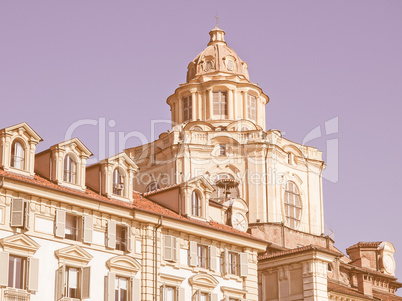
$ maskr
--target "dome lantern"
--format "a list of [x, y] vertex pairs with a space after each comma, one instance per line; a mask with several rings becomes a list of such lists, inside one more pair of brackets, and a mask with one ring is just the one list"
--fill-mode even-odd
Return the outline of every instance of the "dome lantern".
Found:
[[221, 29], [217, 26], [214, 29], [209, 32], [210, 36], [210, 41], [208, 44], [208, 46], [218, 43], [222, 43], [226, 45], [226, 43], [224, 39], [225, 31]]

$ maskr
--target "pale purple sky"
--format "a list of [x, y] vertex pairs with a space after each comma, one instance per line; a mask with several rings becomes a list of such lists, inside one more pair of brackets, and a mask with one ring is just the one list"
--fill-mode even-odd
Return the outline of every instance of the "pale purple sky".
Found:
[[[107, 133], [139, 131], [150, 137], [152, 119], [170, 119], [170, 112], [165, 100], [186, 78], [187, 65], [206, 45], [209, 39], [208, 31], [215, 26], [215, 14], [219, 11], [220, 25], [226, 32], [226, 41], [249, 66], [250, 79], [259, 84], [271, 100], [267, 107], [267, 128], [283, 130], [285, 137], [301, 143], [306, 135], [319, 125], [324, 136], [307, 143], [326, 152], [328, 139], [337, 139], [339, 143], [339, 166], [327, 166], [333, 172], [340, 168], [336, 184], [324, 179], [325, 222], [335, 233], [336, 245], [342, 250], [359, 241], [392, 241], [396, 247], [397, 276], [402, 277], [402, 195], [399, 188], [402, 182], [401, 134], [402, 88], [402, 1], [352, 1], [348, 0], [338, 1], [244, 1], [103, 1], [99, 0], [69, 1], [40, 0], [30, 1], [1, 0], [0, 5], [0, 99], [3, 111], [0, 129], [25, 121], [45, 140], [38, 145], [39, 151], [64, 140], [67, 129], [75, 122], [82, 119], [115, 121], [115, 127], [107, 127]], [[99, 146], [96, 126], [82, 126], [74, 132], [98, 158]], [[338, 116], [339, 132], [325, 136], [325, 122]], [[131, 139], [126, 147], [138, 144], [139, 140]], [[158, 134], [167, 129], [166, 125], [157, 127]]]

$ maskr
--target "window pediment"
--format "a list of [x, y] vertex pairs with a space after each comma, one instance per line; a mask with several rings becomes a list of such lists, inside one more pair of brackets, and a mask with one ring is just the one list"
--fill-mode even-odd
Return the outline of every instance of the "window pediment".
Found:
[[107, 267], [110, 269], [110, 272], [127, 275], [128, 274], [135, 274], [141, 269], [141, 265], [138, 262], [138, 261], [133, 258], [129, 256], [124, 255], [122, 256], [117, 256], [113, 257], [106, 262]]
[[0, 244], [2, 245], [5, 252], [9, 252], [15, 254], [17, 254], [28, 257], [29, 256], [33, 256], [39, 248], [40, 246], [39, 244], [25, 234], [15, 234], [17, 235], [12, 235], [7, 237], [0, 240]]
[[190, 278], [189, 279], [189, 283], [194, 286], [201, 287], [205, 287], [213, 289], [214, 288], [219, 284], [218, 280], [216, 279], [212, 276], [204, 274], [197, 274], [199, 275], [195, 275]]
[[88, 264], [90, 260], [94, 257], [93, 256], [79, 246], [74, 245], [58, 250], [55, 251], [55, 254], [58, 259], [60, 263], [72, 264], [75, 265], [84, 266]]

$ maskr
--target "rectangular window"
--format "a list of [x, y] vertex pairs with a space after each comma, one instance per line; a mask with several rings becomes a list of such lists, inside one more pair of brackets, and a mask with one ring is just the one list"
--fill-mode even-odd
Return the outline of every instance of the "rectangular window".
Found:
[[127, 232], [127, 227], [119, 225], [116, 225], [116, 248], [117, 250], [126, 251], [126, 239], [127, 235], [126, 230]]
[[13, 227], [23, 228], [26, 230], [30, 229], [29, 228], [29, 212], [30, 214], [29, 202], [22, 199], [12, 199], [11, 202], [11, 209], [10, 214], [11, 212], [10, 221], [10, 226]]
[[188, 121], [192, 119], [192, 100], [191, 96], [187, 96], [183, 98], [183, 122]]
[[67, 284], [67, 297], [74, 298], [80, 298], [79, 293], [79, 285], [80, 273], [80, 269], [77, 268], [67, 267], [65, 271], [66, 273], [65, 278], [66, 276]]
[[164, 235], [164, 251], [163, 249], [164, 255], [164, 259], [170, 261], [175, 261], [177, 260], [177, 256], [176, 251], [177, 253], [176, 242], [176, 237], [169, 235]]
[[124, 277], [120, 277], [116, 276], [115, 279], [115, 301], [127, 301], [128, 299], [128, 293], [129, 283], [129, 279]]
[[238, 254], [233, 252], [229, 252], [228, 255], [228, 273], [233, 275], [237, 275], [238, 273]]
[[203, 268], [208, 268], [208, 247], [204, 245], [197, 245], [197, 257], [198, 259], [197, 266]]
[[227, 116], [227, 101], [226, 92], [224, 91], [214, 91], [213, 94], [213, 115], [223, 118], [226, 118]]
[[255, 122], [256, 118], [256, 97], [252, 95], [247, 94], [248, 111], [248, 115], [249, 119], [254, 120]]
[[65, 224], [65, 238], [68, 239], [78, 241], [79, 239], [79, 225], [80, 217], [70, 214], [66, 213]]
[[219, 147], [219, 155], [222, 156], [226, 156], [226, 144], [220, 144]]
[[57, 271], [57, 287], [56, 291], [57, 295], [57, 300], [61, 299], [65, 297], [68, 298], [85, 299], [90, 298], [90, 267], [80, 267], [68, 266], [62, 265]]
[[217, 295], [215, 294], [211, 294], [210, 292], [200, 291], [202, 290], [197, 290], [193, 296], [193, 300], [196, 301], [206, 301], [217, 300]]
[[26, 283], [25, 279], [26, 275], [27, 266], [26, 262], [26, 258], [10, 255], [9, 258], [8, 284], [8, 287], [19, 289], [25, 289], [24, 283]]

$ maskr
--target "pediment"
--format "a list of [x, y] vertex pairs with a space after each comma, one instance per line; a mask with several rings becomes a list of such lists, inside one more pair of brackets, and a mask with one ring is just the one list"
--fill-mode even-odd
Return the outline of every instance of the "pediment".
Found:
[[141, 269], [141, 265], [138, 262], [138, 261], [131, 257], [129, 256], [123, 255], [121, 256], [117, 256], [113, 257], [106, 262], [107, 267], [109, 268], [111, 272], [128, 273], [136, 273]]
[[195, 275], [190, 278], [189, 279], [190, 284], [202, 287], [215, 288], [219, 283], [217, 279], [216, 279], [212, 276], [205, 274], [199, 274]]
[[5, 251], [7, 252], [16, 253], [26, 256], [32, 256], [39, 249], [40, 245], [28, 236], [24, 234], [20, 234], [12, 235], [4, 238], [0, 240], [0, 243]]
[[86, 265], [92, 260], [93, 256], [79, 246], [74, 245], [62, 249], [56, 250], [55, 253], [56, 256], [59, 260], [59, 262], [66, 263], [70, 263], [82, 265]]
[[203, 187], [211, 192], [214, 190], [214, 189], [211, 183], [203, 176], [198, 176], [198, 177], [191, 179], [188, 182], [187, 180], [187, 184], [192, 184], [199, 187]]
[[68, 148], [81, 156], [89, 157], [93, 155], [91, 151], [77, 138], [72, 138], [72, 139], [62, 142], [51, 147], [51, 149], [64, 149]]
[[127, 169], [138, 170], [138, 167], [134, 162], [126, 153], [122, 152], [113, 156], [100, 161], [101, 164], [109, 164], [113, 165], [126, 166]]
[[27, 124], [28, 123], [23, 122], [10, 127], [5, 128], [1, 130], [0, 131], [1, 132], [12, 134], [13, 133], [17, 133], [21, 136], [24, 135], [29, 138], [29, 140], [35, 141], [37, 143], [44, 140]]

